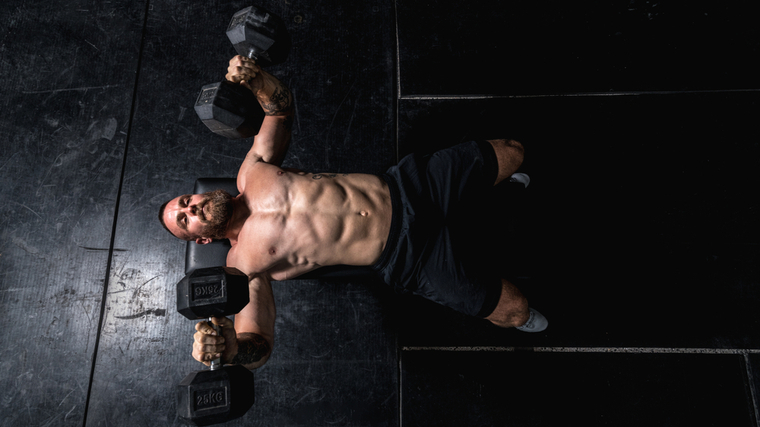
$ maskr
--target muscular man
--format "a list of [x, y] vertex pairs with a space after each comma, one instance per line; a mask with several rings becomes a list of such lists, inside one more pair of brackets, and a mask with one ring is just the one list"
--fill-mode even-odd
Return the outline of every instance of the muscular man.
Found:
[[224, 363], [242, 364], [251, 369], [264, 365], [270, 354], [274, 340], [275, 308], [270, 281], [291, 279], [319, 267], [331, 265], [371, 266], [386, 282], [470, 315], [482, 317], [501, 327], [513, 327], [530, 332], [538, 332], [546, 328], [546, 319], [528, 306], [525, 298], [514, 285], [483, 268], [470, 248], [457, 247], [457, 224], [448, 224], [448, 217], [462, 199], [480, 193], [513, 175], [523, 161], [523, 147], [517, 141], [497, 140], [466, 143], [426, 156], [408, 156], [382, 176], [363, 174], [316, 174], [280, 168], [282, 160], [291, 137], [292, 97], [287, 87], [248, 58], [237, 56], [230, 61], [227, 79], [245, 86], [255, 93], [266, 114], [258, 134], [238, 173], [237, 186], [240, 194], [235, 198], [220, 190], [210, 193], [178, 196], [161, 207], [158, 218], [175, 237], [204, 244], [216, 239], [229, 239], [231, 245], [226, 265], [239, 269], [249, 276], [250, 303], [235, 317], [234, 325], [229, 319], [213, 319], [222, 327], [223, 337], [217, 336], [206, 322], [197, 323], [192, 357], [207, 364], [219, 356]]

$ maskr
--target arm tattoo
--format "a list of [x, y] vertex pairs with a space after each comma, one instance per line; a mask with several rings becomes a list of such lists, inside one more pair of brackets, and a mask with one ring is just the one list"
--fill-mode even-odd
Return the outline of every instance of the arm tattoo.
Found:
[[258, 362], [270, 352], [271, 348], [268, 341], [258, 334], [249, 334], [244, 341], [238, 341], [238, 351], [231, 361], [232, 364], [236, 364], [245, 365]]
[[290, 91], [286, 86], [279, 84], [267, 101], [261, 103], [266, 115], [277, 115], [285, 112], [291, 108], [292, 104], [292, 96]]

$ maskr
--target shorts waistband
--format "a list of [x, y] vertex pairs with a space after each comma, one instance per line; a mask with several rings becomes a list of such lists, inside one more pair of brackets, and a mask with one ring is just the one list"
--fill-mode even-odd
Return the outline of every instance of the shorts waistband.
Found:
[[376, 271], [380, 271], [386, 267], [390, 259], [390, 255], [395, 249], [399, 238], [402, 212], [400, 194], [399, 190], [394, 178], [387, 174], [384, 174], [379, 176], [385, 181], [388, 186], [391, 199], [391, 204], [392, 214], [390, 232], [383, 251], [378, 262], [374, 264], [371, 268]]

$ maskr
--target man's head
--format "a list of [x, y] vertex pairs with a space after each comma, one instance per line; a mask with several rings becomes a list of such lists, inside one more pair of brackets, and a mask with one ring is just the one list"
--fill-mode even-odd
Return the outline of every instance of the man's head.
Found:
[[208, 243], [214, 239], [224, 239], [228, 224], [232, 216], [233, 204], [233, 197], [224, 190], [216, 190], [208, 193], [180, 196], [165, 203], [159, 210], [159, 219], [163, 226], [173, 235], [183, 240], [193, 240], [200, 244]]

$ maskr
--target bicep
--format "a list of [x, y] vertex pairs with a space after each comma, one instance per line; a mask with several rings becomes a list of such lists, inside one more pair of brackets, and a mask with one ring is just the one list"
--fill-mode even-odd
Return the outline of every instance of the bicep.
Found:
[[245, 176], [259, 163], [265, 163], [280, 166], [290, 142], [291, 134], [286, 122], [289, 118], [282, 116], [266, 116], [258, 134], [254, 138], [254, 142], [243, 162], [238, 173], [238, 188], [241, 192], [244, 186]]
[[292, 115], [267, 115], [264, 119], [258, 133], [254, 138], [254, 142], [251, 150], [253, 158], [258, 158], [268, 163], [280, 166], [283, 159], [291, 138], [291, 131]]
[[235, 329], [238, 334], [246, 334], [251, 333], [261, 335], [272, 344], [274, 340], [274, 327], [276, 312], [271, 284], [267, 275], [255, 275], [249, 281], [249, 303], [235, 317]]

